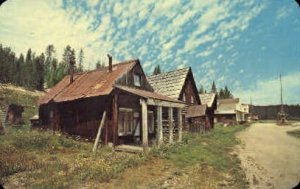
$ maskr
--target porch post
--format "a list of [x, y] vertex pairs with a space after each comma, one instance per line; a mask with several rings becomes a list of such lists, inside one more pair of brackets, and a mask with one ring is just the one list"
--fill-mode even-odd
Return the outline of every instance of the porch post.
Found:
[[157, 106], [157, 137], [158, 145], [161, 145], [163, 142], [163, 136], [162, 121], [162, 106]]
[[183, 109], [179, 108], [177, 109], [178, 113], [177, 112], [178, 118], [177, 117], [178, 120], [178, 134], [179, 138], [178, 136], [178, 142], [182, 142], [182, 110]]
[[112, 141], [114, 146], [118, 144], [118, 94], [114, 94], [113, 98], [112, 111], [112, 118], [111, 122], [112, 126]]
[[142, 143], [145, 151], [147, 149], [148, 145], [148, 116], [146, 100], [142, 99], [141, 99], [140, 103], [141, 101], [142, 117]]
[[168, 123], [169, 121], [169, 143], [173, 143], [173, 109], [174, 108], [170, 107], [168, 109], [168, 114], [169, 118]]

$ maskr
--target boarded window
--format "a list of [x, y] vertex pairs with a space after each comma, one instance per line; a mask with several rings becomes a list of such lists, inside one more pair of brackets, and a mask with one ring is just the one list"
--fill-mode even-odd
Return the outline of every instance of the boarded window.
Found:
[[141, 76], [137, 74], [134, 74], [134, 85], [140, 87], [141, 85]]
[[194, 103], [194, 99], [192, 95], [191, 97], [191, 103], [193, 104]]
[[119, 108], [118, 123], [118, 130], [119, 136], [130, 135], [132, 134], [133, 120], [133, 114], [132, 109]]

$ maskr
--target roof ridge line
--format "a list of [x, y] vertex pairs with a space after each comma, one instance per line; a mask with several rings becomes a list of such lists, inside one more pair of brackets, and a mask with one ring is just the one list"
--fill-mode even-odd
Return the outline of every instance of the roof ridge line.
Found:
[[178, 69], [165, 72], [158, 74], [154, 75], [156, 74], [153, 74], [149, 76], [146, 77], [148, 77], [157, 76], [170, 73], [175, 72], [186, 69], [190, 69], [190, 67], [186, 67]]

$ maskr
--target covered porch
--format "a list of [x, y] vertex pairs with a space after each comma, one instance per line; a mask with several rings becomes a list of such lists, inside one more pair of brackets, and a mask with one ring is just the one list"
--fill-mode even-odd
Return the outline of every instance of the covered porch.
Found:
[[[182, 109], [186, 106], [183, 102], [169, 98], [165, 96], [155, 93], [138, 89], [121, 86], [118, 86], [115, 94], [112, 113], [115, 129], [114, 144], [117, 150], [124, 148], [133, 149], [128, 146], [137, 146], [141, 147], [145, 150], [154, 145], [160, 145], [164, 143], [182, 142]], [[134, 148], [134, 151], [138, 150]]]

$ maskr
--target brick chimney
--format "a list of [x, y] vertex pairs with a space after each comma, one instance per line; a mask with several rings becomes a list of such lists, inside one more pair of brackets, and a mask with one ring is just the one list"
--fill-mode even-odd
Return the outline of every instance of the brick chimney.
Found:
[[109, 54], [107, 54], [109, 60], [108, 69], [109, 72], [112, 72], [112, 56]]

